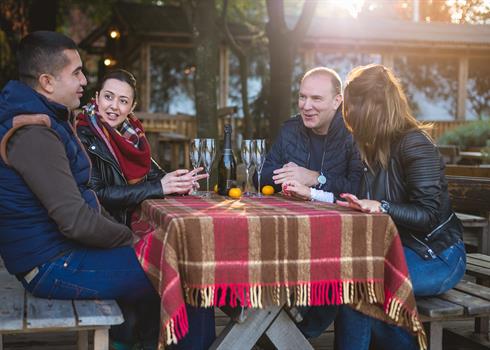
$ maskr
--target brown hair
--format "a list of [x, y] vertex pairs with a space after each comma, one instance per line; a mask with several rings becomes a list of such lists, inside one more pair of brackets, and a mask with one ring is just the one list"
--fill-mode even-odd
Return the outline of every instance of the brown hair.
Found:
[[126, 82], [131, 88], [133, 92], [133, 107], [136, 103], [137, 97], [137, 83], [135, 77], [130, 72], [123, 69], [116, 69], [109, 71], [102, 79], [99, 90], [102, 89], [106, 81], [110, 79], [114, 79], [118, 80], [122, 82]]
[[344, 93], [343, 115], [346, 125], [353, 135], [358, 145], [363, 161], [372, 169], [374, 165], [379, 164], [386, 169], [389, 161], [391, 145], [404, 134], [413, 130], [421, 130], [425, 132], [433, 125], [424, 125], [415, 119], [411, 111], [405, 94], [400, 83], [391, 70], [382, 65], [372, 64], [371, 65], [356, 67], [349, 73]]
[[315, 75], [321, 75], [329, 77], [335, 94], [342, 94], [342, 83], [340, 77], [337, 72], [333, 70], [326, 67], [318, 67], [311, 69], [305, 73], [301, 80], [301, 84], [308, 77]]

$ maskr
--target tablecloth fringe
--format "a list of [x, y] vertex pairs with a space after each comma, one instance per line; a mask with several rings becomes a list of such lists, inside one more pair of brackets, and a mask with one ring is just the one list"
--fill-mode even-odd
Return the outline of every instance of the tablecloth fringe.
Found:
[[[304, 306], [327, 305], [355, 304], [361, 301], [371, 304], [379, 304], [384, 305], [385, 314], [397, 324], [407, 327], [417, 334], [418, 341], [420, 349], [427, 350], [427, 341], [424, 329], [414, 310], [409, 310], [403, 302], [390, 294], [386, 300], [384, 287], [382, 283], [375, 281], [326, 281], [322, 282], [305, 283], [290, 285], [218, 285], [196, 288], [185, 287], [184, 292], [187, 303], [195, 307], [209, 307], [229, 305], [233, 307], [244, 306], [251, 308], [262, 308], [266, 305], [273, 305]], [[184, 304], [165, 326], [165, 344], [172, 344], [183, 338], [188, 330], [188, 322]]]
[[406, 308], [401, 301], [396, 298], [392, 297], [387, 302], [385, 305], [385, 311], [389, 318], [397, 323], [395, 324], [404, 325], [417, 335], [418, 342], [420, 350], [427, 350], [428, 346], [427, 339], [424, 328], [422, 324], [418, 318], [416, 313]]

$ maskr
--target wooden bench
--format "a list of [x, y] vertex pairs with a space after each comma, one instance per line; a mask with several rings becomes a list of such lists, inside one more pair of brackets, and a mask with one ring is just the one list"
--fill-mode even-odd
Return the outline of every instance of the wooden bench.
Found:
[[465, 229], [464, 238], [465, 243], [472, 245], [476, 245], [477, 251], [486, 254], [490, 254], [490, 199], [490, 178], [459, 176], [446, 175], [448, 186], [448, 190], [452, 206]]
[[108, 350], [109, 344], [108, 331], [111, 325], [121, 324], [124, 320], [120, 309], [114, 300], [60, 300], [36, 298], [26, 291], [18, 281], [4, 270], [0, 270], [0, 350], [3, 350], [2, 334], [78, 331], [78, 340], [77, 344], [79, 350], [88, 350], [89, 331], [94, 331], [93, 350]]
[[[443, 339], [443, 330], [445, 322], [469, 319], [475, 318], [476, 335], [481, 331], [479, 320], [490, 315], [490, 288], [485, 287], [474, 283], [463, 280], [451, 290], [441, 295], [433, 297], [421, 297], [417, 298], [417, 306], [422, 321], [426, 324], [429, 346], [429, 350], [442, 350]], [[473, 334], [460, 334], [471, 340]]]
[[464, 165], [446, 164], [445, 171], [445, 175], [462, 176], [477, 177], [490, 178], [490, 165], [481, 165], [477, 166], [473, 165]]
[[438, 145], [437, 147], [446, 164], [455, 164], [459, 162], [461, 158], [460, 155], [460, 150], [459, 146], [451, 145]]

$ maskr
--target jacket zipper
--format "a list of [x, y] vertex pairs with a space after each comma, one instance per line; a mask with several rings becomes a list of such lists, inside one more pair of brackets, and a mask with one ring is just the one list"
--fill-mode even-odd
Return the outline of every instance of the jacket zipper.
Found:
[[426, 244], [419, 239], [414, 235], [411, 232], [410, 234], [414, 239], [427, 248], [427, 252], [428, 252], [432, 259], [435, 259], [437, 256], [431, 248]]
[[455, 214], [453, 212], [446, 220], [430, 232], [427, 236], [427, 238], [429, 238], [438, 230], [450, 221]]
[[126, 184], [127, 184], [127, 182], [124, 176], [117, 165], [111, 160], [100, 154], [91, 150], [90, 147], [88, 149], [90, 153], [91, 153], [100, 158], [111, 165], [121, 177]]
[[[418, 242], [425, 247], [426, 247], [428, 253], [432, 259], [435, 259], [437, 256], [430, 246], [429, 246], [425, 243], [419, 239], [414, 235], [411, 233], [409, 234]], [[386, 193], [388, 201], [391, 201], [390, 196], [389, 176], [389, 171], [387, 171], [386, 174]], [[394, 160], [390, 159], [390, 165], [391, 167], [391, 162]], [[431, 233], [434, 232], [433, 230]]]

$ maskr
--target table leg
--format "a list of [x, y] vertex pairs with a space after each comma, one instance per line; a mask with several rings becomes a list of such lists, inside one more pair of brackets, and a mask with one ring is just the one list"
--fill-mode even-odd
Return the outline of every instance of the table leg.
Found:
[[269, 327], [281, 311], [281, 307], [273, 306], [264, 309], [250, 310], [247, 318], [244, 323], [236, 323], [231, 321], [220, 334], [210, 348], [210, 350], [248, 349], [251, 349], [256, 343], [261, 336]]
[[267, 337], [268, 337], [277, 349], [292, 350], [298, 349], [309, 350], [313, 350], [312, 346], [299, 330], [293, 321], [287, 314], [283, 308], [278, 316], [272, 323], [266, 332]]

